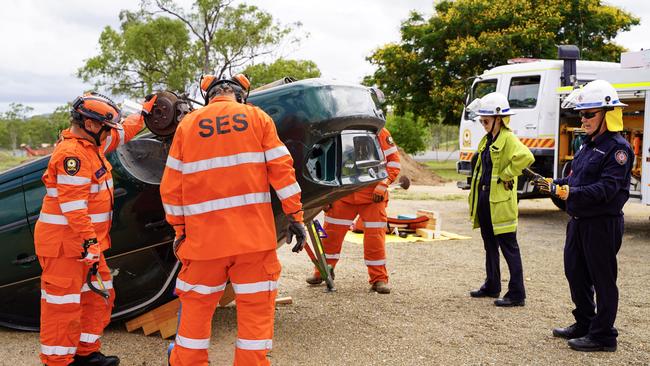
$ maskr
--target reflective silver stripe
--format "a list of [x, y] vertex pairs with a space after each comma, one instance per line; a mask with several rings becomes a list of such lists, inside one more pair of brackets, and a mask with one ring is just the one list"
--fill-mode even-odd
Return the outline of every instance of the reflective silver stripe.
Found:
[[170, 155], [169, 155], [166, 162], [166, 166], [170, 168], [178, 171], [182, 171], [183, 165], [183, 163], [179, 160], [175, 158], [174, 158]]
[[176, 339], [176, 345], [186, 348], [191, 349], [208, 349], [210, 340], [209, 338], [205, 339], [196, 339], [184, 337], [177, 334]]
[[166, 214], [174, 216], [183, 216], [183, 206], [173, 205], [171, 205], [163, 203], [163, 207]]
[[223, 284], [215, 286], [211, 286], [196, 284], [191, 284], [177, 278], [176, 284], [176, 288], [180, 290], [185, 292], [192, 291], [205, 295], [207, 295], [223, 291], [225, 290], [227, 284], [225, 281]]
[[85, 333], [81, 333], [80, 336], [80, 340], [81, 342], [90, 343], [94, 343], [102, 336], [93, 334]]
[[119, 137], [119, 142], [118, 146], [120, 146], [124, 144], [125, 142], [125, 131], [123, 129], [119, 129], [117, 130]]
[[338, 225], [344, 225], [349, 226], [353, 224], [353, 220], [340, 219], [327, 216], [324, 217], [324, 222], [333, 224]]
[[388, 188], [385, 185], [381, 184], [376, 184], [378, 185], [374, 188], [377, 190], [382, 191], [384, 191]]
[[86, 200], [75, 200], [77, 201], [72, 201], [59, 204], [62, 212], [63, 213], [81, 209], [87, 209], [88, 205]]
[[192, 162], [181, 163], [183, 167], [181, 167], [183, 174], [189, 174], [214, 169], [234, 166], [252, 163], [265, 163], [265, 155], [261, 152], [247, 152], [226, 156], [218, 157]]
[[90, 188], [90, 193], [98, 193], [99, 191], [106, 190], [108, 185], [108, 188], [113, 188], [113, 181], [114, 180], [110, 179], [97, 184], [92, 184]]
[[[113, 288], [113, 284], [112, 280], [108, 280], [110, 281], [103, 281], [104, 286], [106, 290], [114, 289]], [[85, 282], [81, 289], [81, 292], [85, 292], [90, 291], [90, 287], [88, 286]], [[95, 281], [91, 281], [92, 285], [96, 288], [100, 288], [99, 282]]]
[[[41, 212], [38, 221], [45, 223], [63, 225], [67, 225], [68, 223], [67, 218], [63, 215], [50, 214]], [[105, 213], [93, 214], [89, 214], [92, 223], [98, 223], [103, 222], [110, 221], [112, 216], [112, 212], [107, 212]]]
[[77, 347], [57, 346], [49, 346], [41, 344], [41, 353], [45, 355], [61, 355], [59, 356], [71, 354], [74, 355], [76, 352]]
[[289, 151], [288, 150], [285, 145], [283, 145], [278, 147], [267, 150], [264, 153], [266, 160], [266, 161], [270, 161], [286, 155], [290, 155]]
[[46, 188], [46, 195], [50, 197], [58, 197], [58, 192], [57, 188]]
[[182, 206], [183, 215], [188, 216], [237, 207], [256, 204], [269, 203], [271, 202], [270, 192], [261, 192], [259, 193], [251, 193], [237, 196], [233, 196], [204, 202], [200, 203]]
[[112, 142], [112, 136], [110, 135], [108, 135], [105, 141], [104, 152], [107, 152]]
[[386, 260], [384, 259], [382, 260], [365, 260], [365, 264], [368, 266], [381, 266], [386, 264]]
[[365, 222], [364, 220], [364, 227], [367, 228], [384, 228], [388, 225], [387, 224], [386, 222]]
[[262, 281], [260, 282], [251, 283], [243, 284], [237, 284], [233, 282], [232, 284], [235, 294], [249, 294], [268, 291], [273, 291], [277, 289], [277, 281]]
[[401, 168], [401, 166], [400, 162], [390, 161], [387, 163], [387, 167], [398, 168], [402, 169]]
[[296, 194], [301, 192], [301, 188], [297, 182], [287, 186], [276, 191], [276, 193], [279, 199], [282, 200], [286, 199]]
[[238, 338], [236, 342], [236, 347], [243, 350], [250, 350], [254, 351], [259, 350], [267, 350], [272, 349], [272, 339], [255, 340], [251, 340]]
[[336, 254], [329, 254], [325, 253], [324, 255], [326, 259], [340, 259], [340, 253]]
[[90, 178], [65, 175], [57, 175], [57, 184], [78, 185], [85, 185], [90, 183], [91, 179]]
[[47, 302], [51, 304], [65, 304], [80, 303], [80, 294], [55, 295], [48, 294], [45, 290], [41, 290], [41, 299], [43, 299]]
[[396, 146], [394, 146], [386, 150], [383, 150], [383, 151], [386, 157], [392, 154], [397, 152], [398, 151]]

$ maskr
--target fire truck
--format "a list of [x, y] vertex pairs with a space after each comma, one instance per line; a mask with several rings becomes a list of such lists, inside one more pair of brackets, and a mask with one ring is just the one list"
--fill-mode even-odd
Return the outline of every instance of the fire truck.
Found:
[[[650, 204], [650, 139], [644, 139], [644, 132], [650, 128], [650, 51], [622, 53], [621, 63], [579, 60], [579, 49], [574, 46], [559, 46], [557, 60], [523, 58], [510, 60], [508, 64], [485, 71], [474, 79], [466, 97], [466, 106], [473, 100], [491, 92], [498, 91], [507, 96], [512, 110], [516, 113], [510, 119], [510, 128], [531, 151], [536, 158], [532, 169], [543, 176], [557, 178], [569, 175], [574, 152], [580, 147], [585, 137], [577, 112], [560, 108], [562, 101], [574, 89], [596, 79], [607, 80], [615, 86], [622, 102], [629, 105], [624, 110], [624, 130], [622, 134], [630, 143], [635, 153], [630, 192], [630, 197], [640, 199], [643, 203]], [[467, 176], [467, 181], [458, 182], [459, 188], [468, 189], [479, 143], [485, 132], [474, 113], [464, 107], [459, 128], [459, 140], [460, 156], [457, 162], [457, 172]], [[520, 199], [542, 197], [522, 175], [517, 186]], [[551, 198], [558, 208], [564, 209], [564, 202], [558, 199]]]

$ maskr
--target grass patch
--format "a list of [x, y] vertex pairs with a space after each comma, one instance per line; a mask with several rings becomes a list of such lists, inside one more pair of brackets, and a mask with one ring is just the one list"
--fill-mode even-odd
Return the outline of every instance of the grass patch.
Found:
[[455, 182], [458, 181], [466, 181], [467, 176], [456, 173], [456, 161], [450, 160], [444, 161], [428, 161], [424, 163], [430, 169], [444, 179], [448, 179]]
[[25, 157], [16, 157], [5, 151], [0, 151], [0, 172], [7, 170], [18, 165], [27, 160], [29, 160], [29, 158]]
[[405, 191], [401, 189], [397, 189], [390, 192], [390, 199], [401, 200], [412, 200], [423, 201], [427, 200], [442, 201], [450, 201], [466, 199], [467, 196], [462, 194], [455, 194], [435, 195], [430, 193], [422, 192], [413, 192]]

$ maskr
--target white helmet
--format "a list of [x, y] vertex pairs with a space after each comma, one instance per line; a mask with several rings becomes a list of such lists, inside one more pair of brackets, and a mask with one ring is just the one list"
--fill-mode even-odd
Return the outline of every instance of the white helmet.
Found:
[[509, 116], [515, 114], [511, 110], [506, 96], [498, 92], [492, 92], [479, 99], [476, 99], [468, 105], [467, 109], [471, 110], [479, 116]]
[[628, 105], [620, 102], [618, 95], [614, 87], [608, 82], [604, 80], [594, 80], [585, 85], [582, 89], [577, 89], [567, 99], [563, 105], [567, 106], [564, 108], [569, 108], [573, 105], [573, 110], [580, 110], [596, 108], [617, 107], [624, 107]]

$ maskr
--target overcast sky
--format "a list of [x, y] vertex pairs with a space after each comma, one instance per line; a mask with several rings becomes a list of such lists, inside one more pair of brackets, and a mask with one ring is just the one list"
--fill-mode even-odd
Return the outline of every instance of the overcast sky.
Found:
[[[137, 10], [140, 0], [87, 1], [77, 0], [11, 0], [3, 2], [3, 9], [0, 13], [0, 112], [5, 111], [9, 103], [17, 102], [34, 107], [34, 113], [47, 113], [73, 99], [83, 91], [90, 88], [75, 77], [76, 70], [83, 65], [84, 60], [99, 53], [97, 43], [100, 34], [105, 26], [119, 27], [118, 13], [122, 9]], [[282, 51], [288, 58], [313, 60], [317, 64], [324, 77], [359, 83], [363, 76], [373, 73], [373, 67], [364, 60], [375, 49], [387, 43], [399, 41], [399, 26], [412, 9], [431, 16], [434, 0], [330, 0], [326, 1], [286, 0], [245, 0], [249, 4], [256, 5], [272, 14], [275, 19], [284, 24], [302, 22], [302, 31], [310, 34], [297, 48]], [[615, 41], [633, 51], [650, 47], [647, 36], [650, 32], [650, 0], [611, 0], [606, 2], [622, 8], [641, 18], [641, 24], [620, 35]], [[191, 0], [180, 0], [181, 4]]]

